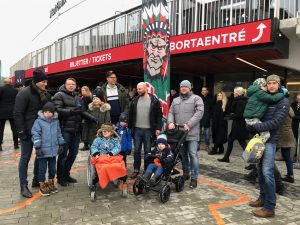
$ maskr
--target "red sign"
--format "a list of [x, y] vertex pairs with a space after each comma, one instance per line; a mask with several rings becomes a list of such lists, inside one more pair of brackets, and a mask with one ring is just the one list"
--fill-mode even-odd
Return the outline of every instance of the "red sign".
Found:
[[[201, 51], [224, 48], [267, 43], [271, 41], [271, 19], [259, 21], [216, 29], [192, 33], [176, 36], [172, 36], [170, 39], [170, 48], [171, 54], [179, 54], [183, 53]], [[74, 58], [50, 64], [44, 66], [46, 74], [51, 74], [95, 66], [123, 61], [143, 58], [143, 48], [142, 43], [136, 43], [134, 44], [126, 45]], [[34, 69], [28, 69], [25, 74], [25, 78], [30, 78]]]

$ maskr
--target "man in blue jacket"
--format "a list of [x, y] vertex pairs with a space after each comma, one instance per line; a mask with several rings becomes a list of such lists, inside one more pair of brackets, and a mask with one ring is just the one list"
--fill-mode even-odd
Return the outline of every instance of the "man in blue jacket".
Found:
[[[265, 114], [262, 119], [262, 123], [258, 123], [248, 127], [249, 132], [257, 132], [270, 131], [270, 137], [265, 144], [266, 146], [264, 153], [258, 166], [258, 174], [260, 190], [260, 194], [258, 199], [249, 203], [250, 207], [264, 207], [261, 209], [253, 211], [253, 215], [259, 217], [274, 217], [275, 215], [276, 198], [275, 189], [274, 167], [275, 163], [276, 143], [278, 141], [280, 133], [280, 128], [289, 111], [289, 102], [287, 98], [285, 98], [280, 101], [274, 104], [270, 104]], [[280, 80], [279, 76], [275, 75], [271, 75], [267, 77], [267, 91], [271, 94], [277, 94], [280, 90]]]

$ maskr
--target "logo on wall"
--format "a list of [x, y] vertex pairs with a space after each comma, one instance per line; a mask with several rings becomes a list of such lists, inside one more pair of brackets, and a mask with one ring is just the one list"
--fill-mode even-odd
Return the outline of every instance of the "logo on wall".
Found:
[[143, 0], [142, 17], [143, 50], [144, 50], [143, 64], [144, 72], [144, 79], [148, 86], [149, 92], [155, 95], [160, 101], [163, 111], [164, 119], [166, 119], [168, 114], [168, 107], [169, 103], [168, 99], [170, 86], [169, 62], [170, 56], [170, 34], [169, 15], [168, 8], [166, 0]]

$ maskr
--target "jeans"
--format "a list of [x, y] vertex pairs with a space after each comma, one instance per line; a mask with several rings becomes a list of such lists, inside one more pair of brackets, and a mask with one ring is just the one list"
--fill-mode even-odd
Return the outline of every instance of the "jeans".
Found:
[[189, 175], [191, 170], [191, 179], [195, 180], [198, 178], [199, 170], [199, 164], [198, 153], [197, 151], [199, 143], [196, 141], [185, 141], [183, 147], [184, 148], [181, 148], [180, 152], [182, 159], [183, 174], [185, 175]]
[[151, 174], [154, 173], [158, 175], [161, 175], [163, 173], [163, 169], [160, 165], [160, 167], [157, 167], [154, 163], [150, 163], [147, 168], [146, 172]]
[[[151, 151], [151, 137], [152, 133], [151, 129], [139, 128], [136, 127], [134, 133], [134, 172], [138, 172], [140, 171], [141, 163], [141, 153], [142, 143], [144, 146], [144, 156]], [[147, 166], [144, 159], [144, 170], [146, 170]]]
[[[234, 139], [229, 136], [227, 148], [226, 152], [224, 156], [224, 158], [229, 159], [230, 156], [233, 148], [233, 144], [235, 140], [236, 139]], [[243, 150], [245, 149], [247, 145], [245, 140], [238, 140], [239, 143]]]
[[45, 158], [39, 158], [38, 160], [39, 164], [38, 179], [39, 182], [45, 182], [45, 176], [47, 168], [47, 163], [48, 165], [48, 178], [50, 179], [54, 179], [56, 171], [56, 157], [49, 157]]
[[0, 145], [3, 144], [3, 137], [4, 131], [6, 120], [9, 120], [11, 129], [13, 136], [14, 145], [17, 146], [18, 146], [18, 136], [14, 120], [15, 119], [12, 118], [8, 119], [0, 119]]
[[264, 201], [264, 209], [272, 211], [274, 211], [276, 204], [276, 196], [275, 192], [276, 186], [275, 188], [274, 168], [275, 162], [276, 144], [274, 143], [266, 143], [265, 146], [265, 150], [260, 162], [257, 167], [258, 171], [258, 177], [260, 189], [260, 194], [259, 198]]
[[[30, 138], [26, 140], [21, 140], [21, 154], [18, 168], [19, 170], [19, 176], [20, 184], [21, 186], [25, 185], [28, 185], [27, 177], [28, 165], [29, 162], [32, 154], [33, 143]], [[33, 180], [38, 180], [38, 162], [37, 158], [35, 158], [34, 165], [34, 171], [33, 169], [34, 176]]]
[[66, 143], [63, 153], [58, 156], [57, 165], [57, 176], [58, 180], [63, 179], [64, 179], [70, 176], [70, 171], [78, 153], [78, 151], [80, 140], [81, 134], [78, 132], [68, 132], [64, 131], [63, 130], [62, 135]]
[[210, 143], [210, 127], [203, 127], [204, 132], [205, 144], [205, 145], [209, 145]]
[[287, 169], [287, 175], [289, 176], [293, 176], [293, 163], [291, 159], [291, 148], [289, 147], [287, 148], [281, 148], [281, 152], [282, 156], [284, 159]]

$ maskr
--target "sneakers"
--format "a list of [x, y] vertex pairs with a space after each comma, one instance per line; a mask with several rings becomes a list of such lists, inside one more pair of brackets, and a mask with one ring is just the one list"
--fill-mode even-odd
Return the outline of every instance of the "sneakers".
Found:
[[209, 145], [206, 145], [205, 147], [205, 151], [210, 152], [211, 151]]
[[286, 175], [283, 179], [282, 177], [282, 181], [289, 182], [290, 183], [294, 183], [294, 178], [295, 177]]
[[57, 183], [64, 187], [69, 186], [69, 183], [67, 182], [63, 179], [57, 179]]
[[183, 177], [185, 181], [190, 179], [190, 175], [186, 174], [183, 174]]
[[40, 187], [39, 191], [42, 196], [49, 196], [51, 192], [50, 191], [46, 183], [44, 182], [39, 182]]
[[190, 188], [193, 189], [197, 187], [197, 180], [193, 179], [192, 179], [190, 183]]
[[57, 193], [58, 191], [58, 190], [54, 183], [54, 179], [49, 179], [48, 182], [48, 187], [51, 193]]
[[131, 176], [131, 179], [135, 179], [139, 173], [140, 172], [133, 172]]
[[77, 180], [76, 179], [71, 177], [72, 176], [69, 176], [65, 178], [65, 181], [69, 183], [77, 183]]

